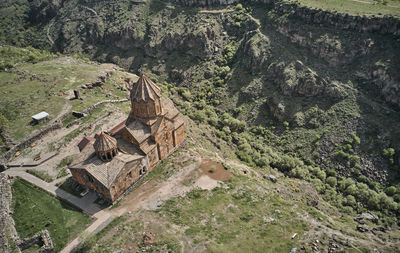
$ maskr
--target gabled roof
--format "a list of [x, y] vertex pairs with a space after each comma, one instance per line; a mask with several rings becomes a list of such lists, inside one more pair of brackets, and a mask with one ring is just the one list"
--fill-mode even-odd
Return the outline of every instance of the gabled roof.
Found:
[[157, 99], [161, 98], [162, 94], [161, 93], [161, 89], [153, 82], [147, 77], [143, 74], [139, 79], [133, 86], [130, 95], [131, 100], [142, 101], [146, 101], [151, 100], [153, 101]]
[[100, 135], [97, 135], [96, 140], [93, 146], [95, 147], [96, 152], [106, 152], [117, 148], [117, 142], [115, 138], [103, 132], [101, 132]]
[[163, 112], [165, 112], [165, 117], [170, 120], [171, 120], [176, 117], [179, 113], [179, 112], [176, 108], [171, 100], [167, 98], [162, 98], [162, 100], [161, 100]]
[[143, 141], [149, 137], [150, 137], [150, 131], [149, 127], [144, 124], [139, 120], [136, 120], [132, 122], [125, 126], [125, 128], [134, 139], [139, 143], [143, 142]]
[[127, 121], [128, 120], [124, 120], [124, 121], [120, 123], [113, 128], [109, 131], [110, 133], [115, 134], [118, 132], [122, 129], [123, 129]]
[[92, 137], [84, 137], [79, 143], [78, 145], [77, 145], [80, 151], [81, 151], [85, 148], [88, 143], [94, 143], [96, 139]]
[[74, 160], [69, 167], [73, 169], [80, 169], [85, 170], [94, 178], [102, 184], [108, 189], [110, 189], [117, 177], [124, 168], [126, 164], [138, 160], [142, 161], [140, 160], [145, 157], [135, 148], [128, 149], [128, 152], [121, 152], [116, 155], [111, 161], [107, 162], [103, 162], [96, 156], [94, 148], [92, 145], [87, 145], [82, 151]]

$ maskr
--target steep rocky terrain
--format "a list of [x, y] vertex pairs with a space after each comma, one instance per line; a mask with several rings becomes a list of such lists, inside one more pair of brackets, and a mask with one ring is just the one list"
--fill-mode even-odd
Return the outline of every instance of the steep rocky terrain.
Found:
[[223, 152], [226, 145], [246, 164], [255, 168], [277, 169], [287, 175], [312, 182], [319, 193], [336, 206], [358, 212], [368, 209], [378, 211], [393, 217], [399, 214], [400, 191], [399, 163], [400, 137], [400, 75], [398, 69], [400, 62], [400, 20], [395, 17], [363, 17], [312, 9], [292, 3], [276, 1], [248, 1], [243, 5], [236, 5], [239, 1], [210, 1], [178, 0], [169, 2], [153, 0], [143, 1], [40, 0], [28, 1], [24, 0], [12, 1], [1, 0], [1, 21], [0, 43], [22, 46], [32, 46], [67, 54], [81, 54], [101, 62], [112, 62], [136, 74], [145, 73], [162, 85], [163, 90], [169, 94], [182, 112], [197, 122], [207, 124], [211, 127], [214, 138], [213, 143]]

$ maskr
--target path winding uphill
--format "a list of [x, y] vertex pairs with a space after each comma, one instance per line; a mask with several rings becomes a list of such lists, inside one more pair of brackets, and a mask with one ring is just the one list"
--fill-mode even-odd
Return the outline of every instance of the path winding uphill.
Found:
[[[213, 179], [206, 175], [196, 171], [201, 161], [197, 160], [196, 162], [191, 163], [175, 173], [171, 177], [164, 181], [157, 179], [152, 179], [144, 183], [139, 187], [136, 188], [121, 200], [120, 206], [111, 210], [107, 209], [103, 209], [95, 203], [97, 196], [95, 192], [91, 191], [85, 196], [81, 198], [75, 196], [57, 187], [57, 183], [64, 180], [69, 176], [48, 183], [26, 172], [24, 167], [19, 167], [11, 168], [3, 173], [12, 177], [19, 177], [31, 183], [57, 197], [66, 201], [80, 209], [85, 213], [91, 216], [95, 221], [79, 235], [66, 246], [61, 252], [64, 253], [73, 252], [82, 242], [82, 236], [92, 234], [98, 233], [105, 227], [115, 218], [141, 209], [148, 210], [154, 210], [165, 201], [173, 197], [185, 194], [195, 188], [211, 189], [218, 186], [218, 180]], [[196, 178], [196, 182], [191, 185], [184, 185], [182, 182], [189, 178]]]
[[[67, 178], [62, 178], [58, 180], [53, 181], [52, 183], [48, 183], [26, 172], [22, 167], [10, 169], [4, 172], [6, 175], [14, 177], [19, 177], [29, 182], [53, 195], [66, 201], [78, 208], [96, 220], [82, 233], [88, 234], [95, 233], [100, 231], [112, 221], [115, 216], [107, 209], [102, 209], [94, 202], [97, 198], [96, 193], [90, 192], [82, 198], [77, 197], [57, 187], [56, 185], [60, 180], [64, 180]], [[61, 252], [72, 252], [80, 243], [80, 236], [78, 236], [65, 247]]]

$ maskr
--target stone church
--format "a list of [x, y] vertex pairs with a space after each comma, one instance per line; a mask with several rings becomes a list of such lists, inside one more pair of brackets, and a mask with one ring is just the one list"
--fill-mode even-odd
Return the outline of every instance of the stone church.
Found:
[[130, 93], [131, 111], [127, 119], [108, 132], [102, 132], [94, 137], [84, 138], [78, 145], [81, 152], [77, 155], [69, 167], [72, 174], [78, 183], [92, 189], [111, 202], [115, 201], [128, 189], [147, 173], [159, 162], [175, 150], [185, 140], [184, 124], [177, 110], [170, 99], [162, 97], [161, 89], [146, 76], [142, 75], [132, 88]]

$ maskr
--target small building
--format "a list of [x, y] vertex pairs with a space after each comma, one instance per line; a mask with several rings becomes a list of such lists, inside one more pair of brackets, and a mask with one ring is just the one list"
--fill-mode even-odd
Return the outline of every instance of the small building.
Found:
[[37, 124], [48, 119], [49, 115], [47, 112], [43, 111], [39, 113], [32, 116], [32, 122], [33, 124]]
[[184, 123], [173, 103], [170, 99], [162, 97], [161, 89], [143, 74], [133, 86], [130, 94], [131, 104], [131, 111], [127, 119], [117, 125], [108, 132], [102, 132], [93, 138], [85, 137], [78, 145], [81, 152], [73, 161], [69, 167], [72, 174], [79, 184], [84, 185], [93, 190], [111, 202], [115, 201], [134, 184], [150, 171], [160, 161], [176, 150], [185, 139]]

